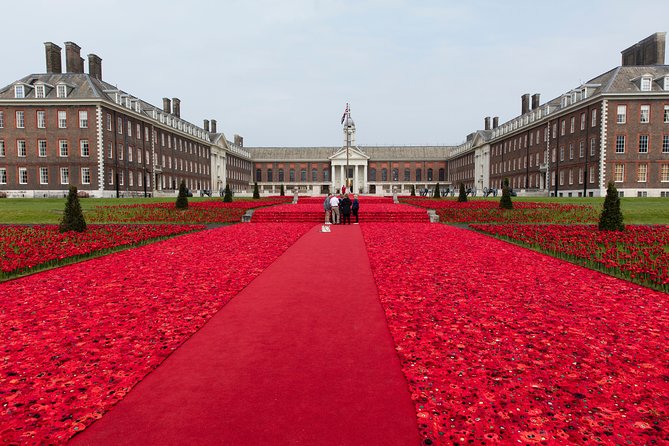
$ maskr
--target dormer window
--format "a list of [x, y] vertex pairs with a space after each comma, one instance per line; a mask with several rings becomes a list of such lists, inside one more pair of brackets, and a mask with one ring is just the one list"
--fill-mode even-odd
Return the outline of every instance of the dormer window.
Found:
[[651, 91], [652, 82], [652, 78], [648, 76], [644, 76], [641, 78], [641, 82], [640, 87], [641, 91]]
[[66, 98], [67, 96], [67, 86], [64, 84], [58, 84], [57, 87], [57, 97], [60, 98]]
[[669, 76], [665, 76], [664, 79], [663, 85], [663, 89], [666, 91], [669, 91]]
[[25, 98], [25, 89], [24, 85], [15, 85], [15, 98]]
[[37, 84], [39, 85], [35, 85], [35, 97], [38, 98], [45, 98], [45, 86], [43, 85]]

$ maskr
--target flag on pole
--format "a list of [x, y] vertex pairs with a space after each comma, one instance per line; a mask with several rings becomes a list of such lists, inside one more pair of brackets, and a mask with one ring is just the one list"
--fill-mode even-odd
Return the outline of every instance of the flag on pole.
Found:
[[349, 105], [347, 102], [344, 114], [342, 115], [341, 122], [343, 124], [345, 119], [347, 115], [350, 112]]

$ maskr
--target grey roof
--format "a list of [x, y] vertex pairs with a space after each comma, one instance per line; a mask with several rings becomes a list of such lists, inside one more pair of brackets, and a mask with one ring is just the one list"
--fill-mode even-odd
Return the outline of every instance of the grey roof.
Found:
[[244, 149], [250, 152], [253, 159], [259, 161], [268, 160], [277, 161], [275, 160], [288, 161], [293, 160], [297, 161], [318, 160], [326, 160], [340, 148], [335, 147], [244, 147]]
[[[369, 156], [371, 161], [376, 160], [430, 160], [446, 158], [448, 153], [452, 146], [356, 146], [356, 148]], [[341, 147], [245, 147], [251, 154], [253, 159], [259, 161], [265, 160], [270, 161], [280, 160], [283, 161], [293, 160], [297, 161], [316, 160], [326, 160], [341, 149]]]

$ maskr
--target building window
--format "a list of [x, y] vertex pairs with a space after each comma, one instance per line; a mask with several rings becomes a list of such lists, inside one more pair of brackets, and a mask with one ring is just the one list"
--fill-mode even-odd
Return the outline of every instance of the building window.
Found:
[[648, 153], [648, 146], [649, 142], [648, 139], [648, 135], [639, 135], [639, 153]]
[[574, 133], [575, 129], [575, 117], [572, 116], [570, 120], [570, 133]]
[[63, 167], [61, 168], [60, 169], [60, 183], [63, 184], [69, 184], [69, 168], [67, 167]]
[[279, 182], [283, 182], [284, 180], [284, 171], [283, 169], [279, 169], [278, 172], [278, 180]]
[[24, 111], [16, 111], [16, 128], [25, 128], [25, 115]]
[[410, 170], [409, 168], [405, 168], [404, 171], [404, 180], [402, 180], [406, 182], [410, 181]]
[[564, 161], [564, 147], [560, 147], [560, 161]]
[[291, 182], [295, 182], [295, 171], [294, 169], [290, 169], [289, 172], [289, 181]]
[[661, 182], [669, 182], [669, 164], [662, 164], [661, 167]]
[[47, 184], [49, 183], [48, 168], [44, 167], [42, 167], [38, 170], [40, 170], [40, 184]]
[[563, 170], [559, 172], [559, 185], [564, 185], [564, 172]]
[[68, 141], [66, 140], [59, 140], [59, 156], [62, 157], [67, 157], [69, 156], [68, 149]]
[[20, 157], [26, 157], [27, 155], [26, 141], [24, 140], [17, 140], [17, 156]]
[[594, 127], [596, 126], [597, 120], [597, 109], [593, 109], [591, 113], [591, 126]]
[[619, 105], [617, 108], [617, 122], [618, 124], [622, 124], [626, 123], [626, 105]]
[[560, 135], [563, 136], [565, 135], [566, 123], [566, 121], [564, 120], [562, 120], [561, 123]]
[[640, 108], [640, 123], [649, 123], [650, 121], [650, 105], [641, 105]]
[[581, 158], [585, 157], [585, 141], [580, 141], [579, 144], [579, 157]]
[[0, 140], [0, 157], [5, 157], [6, 155], [5, 144], [4, 140]]
[[81, 168], [81, 180], [82, 184], [90, 184], [91, 177], [90, 176], [90, 168], [86, 167], [82, 167], [84, 168]]
[[15, 89], [14, 87], [15, 93], [15, 98], [25, 98], [25, 87], [22, 85], [15, 85]]
[[653, 80], [649, 77], [645, 76], [641, 78], [641, 91], [651, 91], [652, 81]]
[[60, 98], [66, 98], [67, 96], [67, 89], [66, 85], [62, 84], [58, 84], [60, 85], [57, 85], [57, 97]]
[[136, 125], [136, 138], [141, 140], [141, 126], [138, 122]]
[[595, 156], [596, 150], [596, 138], [591, 138], [590, 145], [590, 156]]
[[58, 111], [58, 127], [61, 128], [67, 128], [67, 115], [66, 111]]
[[[127, 158], [129, 162], [132, 162], [133, 160], [133, 147], [129, 146], [128, 149], [128, 158]], [[176, 169], [176, 158], [174, 163], [175, 167]]]
[[27, 168], [19, 168], [19, 184], [27, 184], [28, 182], [28, 175]]
[[445, 181], [445, 170], [444, 168], [440, 168], [438, 172], [439, 181]]
[[88, 128], [88, 112], [86, 111], [79, 111], [79, 128]]
[[45, 140], [38, 140], [38, 157], [46, 157], [47, 155], [47, 141]]
[[383, 182], [388, 181], [388, 172], [387, 168], [383, 168], [381, 172], [381, 181]]
[[614, 165], [614, 181], [617, 182], [623, 182], [624, 180], [624, 164], [618, 163]]
[[145, 163], [148, 164], [149, 164], [150, 160], [149, 151], [147, 150], [145, 150]]
[[45, 96], [45, 86], [43, 85], [35, 85], [35, 97], [38, 98], [44, 98]]
[[7, 172], [6, 168], [0, 168], [0, 184], [7, 184]]
[[669, 135], [663, 135], [662, 149], [662, 153], [669, 153]]
[[397, 168], [393, 168], [392, 171], [392, 181], [399, 181], [399, 171]]
[[580, 128], [581, 130], [585, 130], [586, 122], [586, 113], [582, 113], [581, 115], [580, 124]]
[[80, 143], [80, 149], [81, 157], [89, 157], [90, 155], [89, 145], [89, 141], [87, 140], [81, 140]]
[[370, 168], [369, 171], [369, 181], [376, 181], [376, 179], [377, 173], [375, 168]]
[[617, 136], [616, 137], [616, 145], [615, 149], [616, 153], [624, 153], [625, 151], [625, 136], [623, 135], [619, 135]]
[[573, 169], [569, 169], [568, 172], [568, 177], [569, 185], [572, 185], [573, 183]]
[[257, 182], [261, 182], [262, 180], [262, 172], [260, 168], [256, 169], [255, 181]]
[[433, 181], [433, 170], [432, 168], [428, 168], [427, 171], [427, 181]]
[[419, 168], [417, 168], [415, 172], [415, 180], [419, 182], [422, 181], [422, 170]]
[[[124, 171], [121, 170], [119, 173], [119, 185], [124, 185]], [[173, 184], [172, 188], [175, 189], [176, 189], [175, 185]]]
[[594, 183], [595, 181], [595, 170], [594, 166], [590, 166], [592, 167], [589, 167], [589, 183]]
[[[117, 130], [118, 134], [122, 134], [123, 132], [123, 122], [121, 117], [118, 117], [117, 120]], [[164, 138], [163, 140], [163, 146], [164, 144]]]
[[107, 129], [108, 131], [112, 131], [112, 119], [111, 114], [107, 113]]
[[311, 180], [312, 182], [316, 182], [318, 181], [317, 174], [317, 169], [313, 168], [311, 172], [312, 173], [311, 178], [312, 176]]
[[301, 169], [300, 172], [300, 181], [302, 182], [306, 182], [307, 180], [307, 173], [306, 169]]
[[37, 127], [40, 128], [46, 128], [46, 112], [44, 111], [37, 111]]
[[4, 112], [2, 111], [0, 111], [0, 128], [4, 128]]
[[574, 158], [574, 154], [573, 145], [571, 142], [569, 145], [569, 158], [570, 160]]
[[[669, 123], [669, 105], [665, 105], [664, 108], [664, 123]], [[3, 126], [1, 125], [0, 125], [1, 128]], [[0, 117], [1, 118], [1, 114]], [[1, 122], [1, 119], [0, 120]]]
[[130, 137], [132, 137], [132, 124], [129, 120], [127, 123], [127, 135]]
[[639, 164], [637, 170], [637, 174], [638, 182], [647, 182], [647, 173], [648, 165], [644, 163], [645, 164]]

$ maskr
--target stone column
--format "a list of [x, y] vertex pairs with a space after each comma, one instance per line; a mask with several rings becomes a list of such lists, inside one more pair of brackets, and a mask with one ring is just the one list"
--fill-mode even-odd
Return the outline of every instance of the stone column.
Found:
[[363, 192], [367, 193], [369, 191], [367, 183], [368, 175], [368, 170], [367, 172], [368, 166], [366, 162], [363, 167]]
[[354, 188], [353, 193], [358, 193], [358, 189], [360, 188], [359, 178], [359, 174], [358, 174], [360, 166], [355, 164], [354, 169], [354, 175], [353, 182]]
[[330, 190], [331, 194], [334, 190], [335, 186], [334, 187], [336, 175], [336, 168], [334, 164], [334, 162], [331, 166], [331, 174], [330, 178], [331, 185]]
[[346, 166], [344, 165], [345, 166], [340, 166], [340, 181], [338, 185], [337, 184], [337, 188], [340, 188], [342, 184], [343, 186], [345, 183], [345, 174]]

